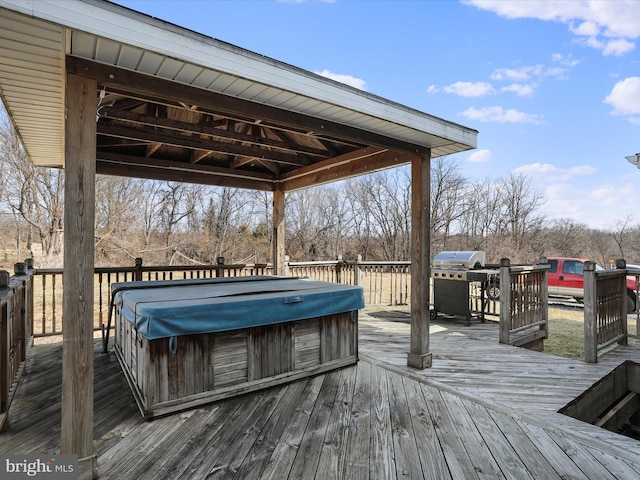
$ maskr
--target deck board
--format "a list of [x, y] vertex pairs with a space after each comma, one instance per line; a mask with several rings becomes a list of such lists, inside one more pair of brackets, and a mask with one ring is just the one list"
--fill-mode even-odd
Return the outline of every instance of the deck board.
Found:
[[[431, 327], [432, 368], [420, 371], [406, 367], [409, 329], [408, 316], [396, 313], [386, 318], [382, 314], [361, 315], [359, 331], [360, 363], [296, 382], [147, 421], [143, 420], [114, 355], [102, 355], [100, 342], [96, 343], [95, 372], [95, 441], [101, 478], [176, 479], [358, 479], [478, 479], [513, 478], [637, 479], [640, 475], [640, 442], [556, 413], [560, 408], [626, 359], [640, 360], [640, 348], [636, 345], [618, 347], [594, 365], [498, 344], [498, 326], [493, 323], [464, 325], [464, 321], [436, 321]], [[0, 451], [7, 453], [58, 453], [60, 437], [61, 344], [45, 344], [30, 348], [26, 369], [11, 407], [9, 431], [0, 433]]]

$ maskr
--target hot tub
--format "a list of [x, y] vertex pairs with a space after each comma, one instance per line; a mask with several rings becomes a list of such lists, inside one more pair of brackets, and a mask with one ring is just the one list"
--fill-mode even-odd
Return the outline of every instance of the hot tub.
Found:
[[363, 290], [359, 287], [291, 277], [253, 276], [247, 277], [188, 280], [113, 283], [111, 287], [115, 319], [115, 352], [143, 416], [151, 418], [299, 379], [356, 363], [358, 358], [357, 322], [358, 310], [364, 307]]

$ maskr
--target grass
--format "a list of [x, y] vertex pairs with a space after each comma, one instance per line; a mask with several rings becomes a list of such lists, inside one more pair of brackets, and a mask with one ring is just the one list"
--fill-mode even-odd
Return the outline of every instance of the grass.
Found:
[[577, 359], [584, 359], [584, 314], [582, 309], [549, 308], [549, 338], [544, 341], [544, 352], [568, 358]]
[[[549, 307], [549, 338], [544, 341], [544, 353], [580, 360], [584, 360], [584, 313], [582, 308], [563, 307]], [[377, 307], [367, 307], [364, 312], [372, 312], [383, 311], [387, 312], [396, 311], [402, 312], [408, 314], [410, 310], [408, 306], [379, 306]], [[636, 334], [636, 316], [629, 315], [628, 320], [628, 332], [631, 334]], [[628, 343], [637, 342], [637, 340], [630, 339]], [[497, 317], [491, 316], [490, 320], [497, 320]]]
[[[553, 308], [549, 307], [549, 337], [544, 343], [544, 352], [568, 358], [583, 360], [584, 358], [584, 314], [582, 309], [558, 308]], [[628, 316], [628, 324], [627, 329], [630, 334], [636, 334], [636, 316]]]

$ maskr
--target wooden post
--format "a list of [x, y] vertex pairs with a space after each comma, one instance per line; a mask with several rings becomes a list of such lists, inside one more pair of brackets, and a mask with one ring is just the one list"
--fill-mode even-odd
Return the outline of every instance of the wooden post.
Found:
[[216, 269], [216, 277], [222, 277], [224, 276], [223, 272], [223, 268], [225, 261], [224, 257], [223, 256], [219, 256], [216, 261], [218, 266]]
[[[624, 345], [628, 345], [628, 324], [627, 313], [628, 315], [627, 301], [626, 274], [620, 281], [621, 289], [621, 293], [620, 298], [622, 299], [620, 303], [621, 314], [622, 329], [621, 333], [625, 336], [617, 344]], [[626, 269], [626, 260], [622, 259], [616, 259], [615, 263], [616, 269]]]
[[142, 281], [143, 277], [142, 276], [142, 271], [143, 259], [139, 257], [135, 259], [134, 282], [135, 281]]
[[[27, 258], [24, 262], [26, 266], [27, 273], [29, 276], [25, 283], [25, 295], [26, 301], [25, 306], [27, 322], [25, 326], [25, 338], [29, 340], [33, 336], [34, 316], [34, 262], [32, 258]], [[26, 362], [25, 364], [25, 371], [26, 369]], [[26, 349], [25, 354], [26, 356]]]
[[510, 267], [510, 261], [507, 257], [500, 260], [499, 280], [500, 292], [500, 300], [499, 343], [504, 344], [510, 344], [509, 340], [512, 321], [511, 316], [511, 290]]
[[596, 306], [596, 286], [595, 263], [591, 261], [586, 261], [584, 265], [584, 340], [585, 362], [597, 363], [597, 349], [598, 341], [597, 337]]
[[[0, 432], [6, 431], [9, 424], [8, 412], [9, 408], [9, 394], [13, 380], [11, 374], [9, 366], [11, 349], [10, 338], [10, 307], [9, 309], [10, 298], [8, 298], [0, 304]], [[0, 288], [4, 289], [8, 289], [9, 281], [8, 272], [4, 271], [0, 271]], [[6, 284], [5, 281], [5, 272], [6, 274]]]
[[[26, 277], [26, 264], [23, 262], [14, 263], [14, 274], [16, 279], [20, 278], [23, 288], [14, 290], [13, 295], [16, 296], [18, 295], [17, 291], [20, 291], [20, 299], [18, 303], [21, 307], [19, 313], [20, 318], [18, 324], [20, 325], [21, 333], [18, 337], [19, 339], [21, 336], [18, 361], [21, 363], [26, 360], [26, 348], [28, 340], [26, 333], [27, 329], [27, 320], [28, 322], [26, 307], [28, 300], [28, 290], [26, 278], [23, 281], [22, 277]], [[16, 345], [11, 345], [11, 348], [16, 348]]]
[[411, 217], [412, 221], [411, 242], [411, 321], [410, 350], [408, 354], [408, 366], [420, 369], [430, 368], [432, 364], [432, 355], [429, 351], [429, 313], [430, 267], [430, 168], [431, 158], [429, 153], [422, 155], [417, 155], [412, 158], [411, 199]]
[[290, 257], [287, 255], [284, 256], [284, 260], [283, 275], [289, 277], [290, 275], [290, 266], [289, 268], [290, 261]]
[[94, 387], [94, 352], [93, 329], [94, 307], [94, 239], [96, 147], [96, 121], [97, 85], [94, 81], [68, 72], [66, 91], [65, 156], [65, 213], [64, 218], [63, 339], [62, 400], [61, 427], [61, 454], [74, 454], [78, 456], [78, 478], [97, 478], [97, 465], [93, 437]]
[[285, 193], [279, 188], [273, 192], [273, 219], [272, 252], [273, 258], [274, 274], [284, 276], [285, 272]]
[[357, 260], [354, 266], [354, 285], [358, 286], [362, 285], [362, 275], [360, 267], [360, 265], [362, 261], [362, 256], [363, 255], [359, 254], [357, 256]]
[[544, 325], [545, 339], [549, 339], [549, 322], [548, 307], [549, 303], [548, 288], [548, 274], [549, 266], [547, 257], [540, 257], [539, 264], [544, 265], [546, 267], [543, 274], [543, 281], [541, 287], [541, 295], [542, 307], [544, 314], [544, 318], [546, 321]]

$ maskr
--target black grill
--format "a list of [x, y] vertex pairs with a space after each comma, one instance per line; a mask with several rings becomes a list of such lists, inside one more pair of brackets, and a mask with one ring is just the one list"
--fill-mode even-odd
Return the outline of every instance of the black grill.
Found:
[[[496, 273], [494, 270], [484, 270], [486, 255], [484, 251], [444, 251], [434, 257], [431, 273], [434, 282], [434, 308], [431, 312], [431, 318], [435, 319], [439, 313], [455, 316], [464, 316], [469, 326], [472, 317], [476, 316], [485, 321], [483, 309], [478, 312], [472, 311], [470, 297], [470, 282], [487, 282], [490, 277]], [[481, 305], [485, 305], [484, 288], [480, 287]]]

